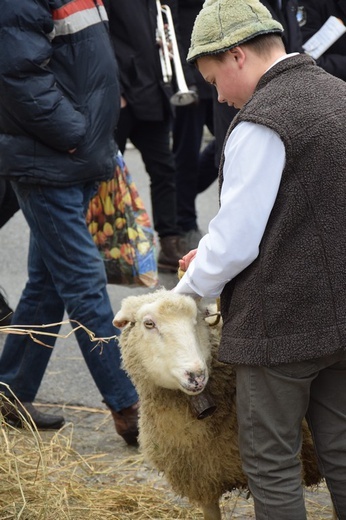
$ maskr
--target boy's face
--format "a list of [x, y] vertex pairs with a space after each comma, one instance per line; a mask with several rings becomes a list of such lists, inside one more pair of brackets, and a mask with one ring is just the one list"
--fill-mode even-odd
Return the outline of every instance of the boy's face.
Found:
[[239, 47], [235, 48], [225, 52], [222, 60], [218, 60], [211, 56], [205, 56], [198, 59], [198, 69], [206, 81], [216, 87], [218, 95], [218, 101], [221, 103], [227, 102], [228, 106], [233, 106], [238, 109], [242, 107], [250, 98], [254, 91], [257, 81], [253, 82], [252, 77], [246, 63], [245, 52]]

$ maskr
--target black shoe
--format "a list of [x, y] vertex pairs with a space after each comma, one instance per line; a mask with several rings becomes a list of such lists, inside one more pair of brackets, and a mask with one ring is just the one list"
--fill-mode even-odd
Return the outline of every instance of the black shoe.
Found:
[[1, 406], [0, 410], [6, 423], [17, 428], [21, 428], [25, 427], [25, 420], [29, 423], [33, 422], [37, 429], [45, 430], [56, 429], [60, 429], [65, 423], [64, 417], [47, 414], [38, 411], [32, 403], [28, 402], [15, 402], [11, 400], [3, 400]]
[[0, 291], [0, 326], [5, 326], [7, 327], [11, 325], [12, 315], [13, 315], [13, 311], [9, 306], [7, 301], [1, 290]]

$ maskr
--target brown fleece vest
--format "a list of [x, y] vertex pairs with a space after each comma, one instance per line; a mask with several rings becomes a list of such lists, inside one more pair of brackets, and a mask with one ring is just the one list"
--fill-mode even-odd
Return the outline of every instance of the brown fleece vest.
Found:
[[[243, 120], [266, 126], [277, 132], [285, 145], [286, 161], [278, 194], [261, 242], [259, 255], [255, 261], [225, 286], [221, 296], [221, 307], [224, 324], [219, 356], [222, 361], [238, 364], [263, 365], [267, 366], [325, 356], [346, 346], [346, 83], [326, 73], [307, 56], [297, 55], [280, 62], [263, 75], [253, 96], [238, 114], [231, 126], [230, 131]], [[264, 169], [260, 175], [267, 175]]]

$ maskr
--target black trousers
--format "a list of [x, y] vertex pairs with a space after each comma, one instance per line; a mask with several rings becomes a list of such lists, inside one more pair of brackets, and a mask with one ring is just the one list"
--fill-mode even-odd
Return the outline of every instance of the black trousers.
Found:
[[120, 117], [115, 137], [120, 150], [124, 154], [127, 140], [128, 138], [140, 153], [147, 172], [150, 178], [151, 201], [154, 227], [160, 238], [171, 235], [178, 235], [179, 231], [176, 220], [176, 172], [174, 158], [170, 145], [170, 140], [171, 122], [169, 118], [163, 121], [147, 121], [138, 119], [134, 114], [130, 106], [121, 109]]
[[228, 106], [226, 103], [222, 103], [218, 102], [217, 98], [217, 94], [216, 89], [213, 93], [213, 105], [214, 127], [214, 133], [216, 141], [215, 152], [215, 160], [217, 165], [220, 164], [223, 147], [226, 134], [229, 127], [233, 119], [237, 115], [238, 110], [233, 107]]
[[[176, 108], [176, 115], [173, 128], [173, 150], [175, 158], [177, 174], [177, 205], [178, 223], [181, 229], [186, 232], [198, 228], [195, 203], [197, 195], [200, 190], [200, 176], [206, 173], [209, 177], [209, 171], [200, 167], [200, 155], [204, 126], [205, 125], [213, 132], [212, 99], [200, 99], [198, 103]], [[215, 179], [217, 172], [212, 159], [208, 166], [212, 168], [211, 176]]]

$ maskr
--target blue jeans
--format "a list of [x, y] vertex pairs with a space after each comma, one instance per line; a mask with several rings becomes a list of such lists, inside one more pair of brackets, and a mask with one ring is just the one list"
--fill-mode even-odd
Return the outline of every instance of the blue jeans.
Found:
[[[113, 314], [106, 286], [106, 277], [103, 262], [86, 226], [85, 215], [89, 201], [95, 190], [94, 183], [61, 188], [23, 184], [12, 182], [21, 208], [30, 228], [30, 239], [28, 259], [28, 279], [13, 317], [12, 324], [36, 325], [56, 323], [62, 321], [65, 309], [70, 319], [77, 321], [100, 338], [113, 336], [119, 332], [112, 324]], [[138, 400], [135, 388], [121, 367], [120, 351], [116, 339], [96, 347], [84, 330], [80, 329], [74, 333], [91, 374], [105, 402], [112, 410], [117, 411], [130, 406]], [[0, 362], [0, 380], [8, 385], [21, 401], [26, 402], [34, 401], [52, 352], [52, 349], [34, 342], [28, 335], [21, 336], [10, 333], [6, 340]], [[56, 338], [51, 336], [43, 336], [42, 341], [53, 348]], [[60, 325], [49, 328], [49, 332], [58, 333]]]

